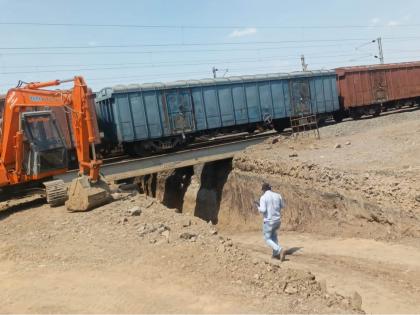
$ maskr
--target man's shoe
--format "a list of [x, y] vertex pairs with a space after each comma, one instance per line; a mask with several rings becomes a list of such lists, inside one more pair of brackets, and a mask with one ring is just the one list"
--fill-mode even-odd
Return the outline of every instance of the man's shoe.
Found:
[[286, 252], [285, 248], [284, 250], [283, 248], [280, 252], [280, 254], [278, 255], [281, 262], [283, 262], [285, 258]]
[[272, 259], [280, 260], [281, 258], [280, 254], [276, 254], [278, 255], [274, 255], [273, 254]]

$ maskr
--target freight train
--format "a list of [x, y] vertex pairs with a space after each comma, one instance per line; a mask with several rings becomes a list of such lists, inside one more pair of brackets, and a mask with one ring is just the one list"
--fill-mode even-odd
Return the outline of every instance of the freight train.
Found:
[[169, 83], [159, 83], [136, 85], [121, 85], [100, 90], [96, 96], [96, 108], [99, 127], [103, 134], [101, 145], [104, 153], [118, 147], [126, 153], [138, 155], [170, 149], [192, 141], [198, 136], [205, 134], [245, 131], [251, 132], [257, 129], [275, 128], [278, 132], [290, 126], [290, 118], [311, 113], [315, 114], [320, 123], [328, 117], [333, 117], [338, 123], [347, 116], [357, 120], [363, 115], [379, 115], [381, 110], [405, 104], [414, 104], [420, 99], [420, 62], [404, 63], [368, 66], [348, 67], [331, 70], [245, 76], [213, 79], [180, 81]]
[[[212, 79], [179, 81], [168, 83], [158, 83], [135, 85], [120, 85], [110, 88], [105, 88], [96, 93], [95, 103], [98, 127], [96, 132], [101, 141], [98, 147], [104, 158], [114, 152], [135, 155], [144, 155], [175, 148], [191, 142], [198, 137], [231, 132], [252, 132], [257, 129], [261, 130], [275, 128], [278, 132], [290, 126], [290, 118], [308, 114], [316, 114], [317, 119], [321, 122], [331, 116], [337, 123], [347, 116], [357, 120], [363, 115], [376, 116], [390, 107], [399, 107], [403, 105], [414, 105], [420, 101], [420, 62], [337, 68], [333, 70], [328, 70], [244, 76]], [[62, 110], [54, 113], [64, 136], [70, 153], [75, 150], [70, 129], [69, 115]], [[70, 155], [69, 160], [74, 160], [74, 156]]]

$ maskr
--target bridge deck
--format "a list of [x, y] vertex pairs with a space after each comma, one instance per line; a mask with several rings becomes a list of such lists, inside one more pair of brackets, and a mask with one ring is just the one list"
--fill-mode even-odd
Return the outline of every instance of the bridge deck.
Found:
[[[267, 135], [262, 137], [253, 138], [238, 141], [200, 148], [187, 150], [144, 158], [132, 159], [104, 165], [101, 168], [101, 172], [108, 180], [116, 182], [121, 180], [174, 169], [184, 167], [220, 160], [231, 158], [237, 153], [252, 145], [260, 143], [269, 137]], [[66, 182], [70, 182], [76, 175], [76, 171], [72, 171], [56, 177], [62, 179]]]

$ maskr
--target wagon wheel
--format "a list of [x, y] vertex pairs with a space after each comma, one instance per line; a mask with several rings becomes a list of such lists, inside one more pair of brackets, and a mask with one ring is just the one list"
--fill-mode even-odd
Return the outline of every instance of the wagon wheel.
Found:
[[377, 106], [375, 109], [373, 114], [371, 115], [374, 117], [378, 117], [380, 115], [381, 111], [381, 106]]
[[361, 118], [362, 114], [359, 112], [355, 110], [356, 111], [351, 111], [350, 113], [350, 117], [355, 120], [357, 120]]

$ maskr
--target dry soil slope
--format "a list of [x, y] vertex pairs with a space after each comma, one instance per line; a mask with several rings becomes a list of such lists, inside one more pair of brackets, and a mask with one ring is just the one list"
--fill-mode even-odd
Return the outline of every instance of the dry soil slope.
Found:
[[355, 121], [348, 121], [321, 129], [321, 140], [302, 138], [295, 140], [283, 137], [271, 139], [262, 144], [251, 147], [234, 159], [232, 171], [223, 190], [222, 203], [219, 215], [219, 221], [223, 226], [247, 229], [251, 226], [257, 228], [256, 214], [251, 202], [260, 196], [260, 182], [268, 181], [285, 196], [287, 206], [283, 214], [283, 227], [290, 230], [307, 231], [330, 235], [351, 236], [386, 239], [416, 238], [420, 236], [420, 147], [420, 111], [384, 115], [378, 118]]

